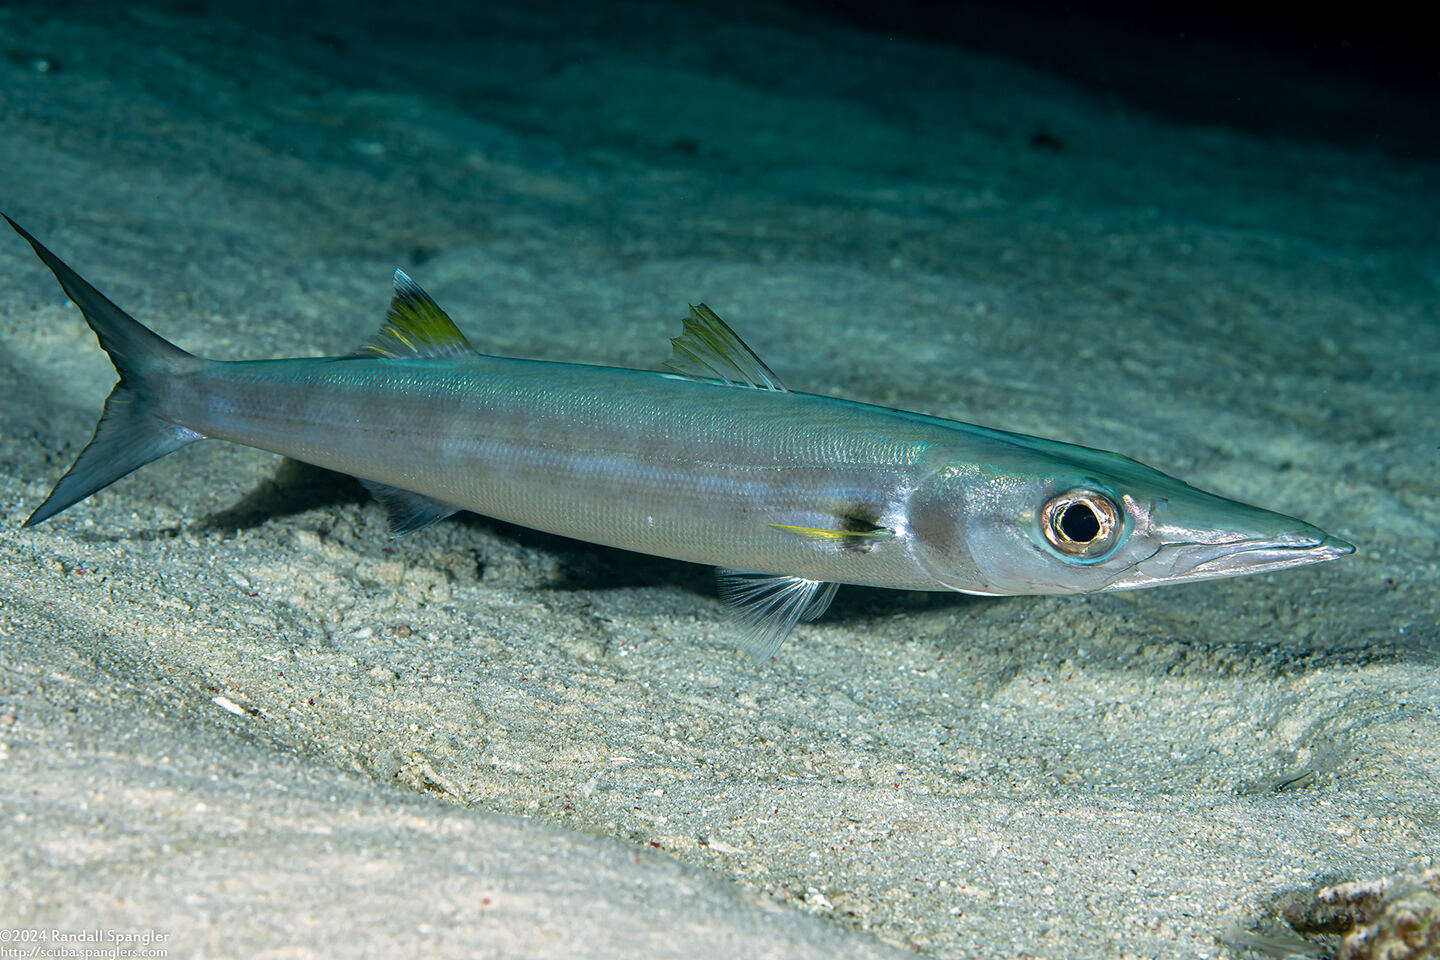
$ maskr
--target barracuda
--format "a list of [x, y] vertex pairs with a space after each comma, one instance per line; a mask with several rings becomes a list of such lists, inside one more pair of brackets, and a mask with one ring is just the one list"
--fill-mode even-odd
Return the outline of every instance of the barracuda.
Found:
[[355, 353], [343, 357], [230, 362], [202, 359], [172, 345], [114, 305], [7, 216], [80, 309], [120, 375], [89, 444], [24, 525], [38, 524], [157, 458], [202, 438], [229, 440], [358, 477], [384, 506], [396, 533], [411, 532], [462, 509], [589, 542], [718, 567], [719, 590], [741, 623], [741, 645], [757, 657], [770, 657], [799, 620], [820, 617], [840, 584], [998, 595], [1100, 592], [1270, 571], [1339, 558], [1355, 548], [1299, 520], [1207, 493], [1118, 454], [789, 389], [711, 310], [693, 306], [663, 372], [486, 356], [473, 349], [449, 317], [403, 272], [394, 272], [395, 293], [383, 328]]

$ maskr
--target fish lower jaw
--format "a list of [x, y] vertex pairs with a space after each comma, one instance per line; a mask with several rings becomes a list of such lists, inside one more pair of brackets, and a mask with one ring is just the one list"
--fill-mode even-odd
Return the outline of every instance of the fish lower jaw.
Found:
[[1321, 534], [1318, 538], [1304, 533], [1266, 540], [1242, 541], [1230, 544], [1211, 545], [1206, 552], [1214, 554], [1201, 559], [1179, 577], [1186, 579], [1198, 579], [1266, 572], [1333, 560], [1353, 553], [1356, 547], [1342, 539]]

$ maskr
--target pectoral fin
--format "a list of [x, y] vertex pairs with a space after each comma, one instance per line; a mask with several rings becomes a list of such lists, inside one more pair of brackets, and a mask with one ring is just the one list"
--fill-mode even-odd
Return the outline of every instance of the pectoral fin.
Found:
[[774, 523], [766, 523], [765, 525], [791, 533], [816, 542], [862, 549], [867, 549], [876, 541], [893, 535], [893, 531], [886, 528], [879, 528], [868, 530], [843, 530]]
[[837, 584], [797, 577], [754, 573], [719, 567], [717, 577], [720, 597], [730, 608], [742, 632], [739, 646], [757, 660], [766, 660], [773, 656], [799, 620], [813, 621], [822, 615], [830, 604], [837, 590]]

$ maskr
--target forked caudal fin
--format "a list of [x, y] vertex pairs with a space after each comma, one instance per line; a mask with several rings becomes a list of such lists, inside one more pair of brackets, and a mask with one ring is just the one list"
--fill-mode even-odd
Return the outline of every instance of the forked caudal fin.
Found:
[[116, 481], [136, 469], [202, 437], [179, 424], [164, 419], [157, 413], [158, 387], [166, 377], [196, 369], [204, 361], [166, 341], [116, 306], [8, 216], [0, 214], [31, 246], [39, 258], [53, 272], [66, 294], [79, 308], [115, 367], [120, 379], [108, 397], [91, 441], [44, 501], [23, 524], [28, 527], [40, 523]]

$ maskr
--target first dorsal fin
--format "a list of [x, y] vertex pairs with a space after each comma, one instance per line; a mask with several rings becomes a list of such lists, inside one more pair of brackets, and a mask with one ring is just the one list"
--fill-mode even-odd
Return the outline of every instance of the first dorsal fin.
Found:
[[377, 333], [353, 355], [364, 357], [380, 357], [389, 359], [456, 358], [474, 355], [476, 351], [447, 314], [423, 289], [401, 270], [396, 269], [393, 276], [394, 294], [389, 306], [385, 322]]
[[683, 321], [684, 328], [681, 336], [672, 338], [672, 353], [665, 365], [671, 371], [699, 380], [718, 380], [733, 386], [784, 392], [788, 391], [771, 369], [704, 303], [690, 306], [690, 314]]

